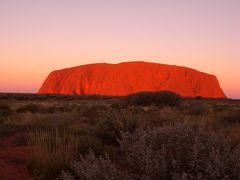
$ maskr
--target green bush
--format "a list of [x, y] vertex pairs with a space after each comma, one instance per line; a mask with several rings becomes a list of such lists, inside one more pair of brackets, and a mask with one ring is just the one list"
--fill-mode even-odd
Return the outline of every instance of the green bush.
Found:
[[141, 92], [133, 94], [131, 94], [125, 97], [125, 101], [129, 104], [133, 105], [150, 106], [148, 105], [165, 106], [177, 106], [179, 105], [181, 101], [181, 97], [177, 94], [173, 92], [167, 91], [162, 91], [158, 92]]

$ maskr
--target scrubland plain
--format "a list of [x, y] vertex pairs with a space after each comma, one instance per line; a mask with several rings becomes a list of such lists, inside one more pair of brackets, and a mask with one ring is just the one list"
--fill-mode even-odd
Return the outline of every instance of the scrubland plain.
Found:
[[107, 179], [131, 179], [135, 180], [176, 179], [239, 179], [240, 175], [240, 101], [228, 99], [183, 98], [171, 92], [161, 92], [155, 93], [143, 92], [125, 97], [83, 96], [43, 95], [25, 94], [0, 94], [0, 179], [59, 179], [63, 180], [84, 179], [88, 180]]

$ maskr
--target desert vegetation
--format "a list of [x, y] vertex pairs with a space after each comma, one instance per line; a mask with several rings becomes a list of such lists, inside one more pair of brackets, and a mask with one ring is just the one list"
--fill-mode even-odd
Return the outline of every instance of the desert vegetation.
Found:
[[65, 180], [84, 179], [88, 180], [107, 179], [127, 179], [140, 180], [147, 179], [151, 180], [160, 179], [240, 179], [240, 101], [224, 99], [184, 98], [172, 92], [163, 91], [155, 93], [149, 92], [143, 92], [123, 97], [85, 96], [34, 95], [28, 94], [24, 95], [14, 94], [0, 94], [0, 162], [5, 165], [0, 173], [5, 173], [5, 177], [0, 175], [0, 179], [11, 175], [11, 169], [22, 173], [22, 179], [58, 179]]

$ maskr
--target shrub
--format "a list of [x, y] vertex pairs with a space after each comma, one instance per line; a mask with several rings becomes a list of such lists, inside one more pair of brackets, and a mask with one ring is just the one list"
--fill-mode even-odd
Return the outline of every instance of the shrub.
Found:
[[195, 100], [202, 100], [204, 98], [201, 96], [197, 96], [196, 95]]
[[68, 113], [73, 112], [71, 111], [75, 108], [73, 106], [67, 105], [63, 104], [65, 105], [51, 106], [44, 106], [37, 104], [28, 104], [26, 105], [25, 105], [17, 109], [17, 112], [20, 113], [24, 113], [28, 112], [35, 113], [51, 113], [51, 114], [55, 112], [59, 112]]
[[38, 175], [42, 175], [46, 179], [50, 179], [54, 178], [58, 176], [62, 169], [65, 169], [69, 167], [71, 161], [77, 157], [78, 151], [78, 145], [79, 141], [77, 136], [73, 134], [73, 132], [66, 130], [53, 129], [55, 130], [36, 130], [31, 132], [29, 141], [32, 148], [32, 150], [28, 164], [28, 170], [33, 174]]
[[41, 105], [35, 104], [29, 104], [25, 105], [17, 109], [17, 112], [20, 113], [27, 113], [25, 112], [37, 113], [41, 111], [42, 107]]
[[183, 117], [184, 117], [180, 111], [176, 108], [175, 107], [171, 107], [167, 106], [168, 107], [163, 107], [163, 108], [159, 110], [160, 118], [155, 120], [159, 121], [158, 122], [158, 126], [162, 126], [168, 124], [172, 124], [181, 122]]
[[2, 122], [9, 117], [12, 113], [11, 109], [7, 106], [5, 105], [0, 105], [0, 124]]
[[162, 91], [158, 92], [141, 92], [133, 94], [126, 96], [125, 101], [130, 104], [133, 105], [138, 105], [147, 106], [151, 105], [162, 106], [178, 106], [181, 100], [181, 98], [178, 94], [168, 91]]
[[95, 105], [91, 107], [84, 110], [85, 111], [81, 114], [85, 117], [88, 118], [89, 121], [91, 125], [93, 125], [100, 121], [102, 116], [107, 113], [108, 113], [108, 110], [106, 106], [100, 105]]
[[236, 162], [239, 162], [240, 159], [231, 159], [232, 152], [230, 147], [223, 136], [211, 132], [207, 132], [196, 126], [184, 124], [179, 124], [172, 126], [165, 126], [157, 128], [136, 131], [134, 134], [126, 134], [122, 136], [122, 140], [120, 142], [121, 148], [125, 155], [129, 170], [129, 174], [137, 179], [181, 179], [185, 177], [185, 179], [220, 179], [224, 178], [235, 179], [239, 176], [236, 173], [239, 169]]
[[56, 107], [54, 106], [50, 106], [43, 108], [43, 111], [46, 113], [51, 113], [51, 114], [55, 112], [56, 111]]
[[71, 111], [75, 108], [74, 107], [70, 105], [65, 104], [60, 106], [59, 106], [55, 108], [57, 111], [62, 112], [68, 112], [66, 113], [73, 112]]
[[232, 111], [234, 110], [230, 111], [223, 115], [222, 116], [220, 119], [221, 120], [219, 121], [225, 125], [233, 125], [239, 123], [240, 123], [240, 110], [238, 110]]
[[17, 131], [15, 130], [19, 130], [17, 127], [9, 123], [2, 123], [0, 126], [0, 138], [5, 136], [9, 136], [14, 133]]
[[88, 155], [80, 157], [80, 161], [75, 161], [72, 163], [72, 167], [73, 175], [69, 172], [63, 171], [62, 174], [59, 179], [62, 180], [72, 180], [76, 179], [93, 180], [111, 180], [109, 179], [117, 180], [128, 179], [126, 175], [117, 169], [117, 168], [116, 164], [112, 162], [108, 156], [102, 157], [97, 158], [91, 151]]
[[194, 103], [194, 102], [188, 107], [187, 112], [187, 114], [198, 116], [203, 115], [206, 113], [207, 113], [207, 109], [204, 105], [204, 104], [200, 102], [198, 103]]
[[221, 103], [217, 104], [217, 103], [213, 105], [212, 108], [214, 112], [218, 112], [231, 111], [232, 110], [232, 106], [224, 104], [219, 104]]
[[100, 139], [104, 145], [105, 144], [118, 145], [117, 139], [120, 138], [120, 131], [116, 125], [116, 124], [113, 119], [103, 119], [103, 120], [99, 122], [95, 125], [93, 130], [96, 137]]
[[96, 137], [100, 139], [101, 140], [103, 144], [112, 145], [119, 145], [118, 141], [117, 140], [121, 138], [121, 132], [134, 132], [136, 128], [137, 128], [139, 124], [139, 120], [141, 116], [142, 115], [138, 112], [141, 110], [136, 111], [136, 109], [134, 110], [119, 110], [117, 111], [113, 109], [109, 109], [103, 113], [98, 117], [99, 119], [92, 129]]
[[83, 116], [88, 118], [87, 119], [91, 126], [90, 129], [93, 133], [103, 144], [112, 145], [118, 145], [118, 141], [116, 140], [120, 138], [120, 131], [125, 131], [132, 132], [137, 128], [139, 120], [140, 114], [140, 113], [143, 114], [141, 110], [142, 109], [137, 108], [123, 109], [118, 109], [108, 108], [105, 106], [101, 106], [97, 105], [95, 106], [90, 107], [92, 108], [87, 109], [83, 112]]
[[79, 140], [79, 153], [83, 154], [83, 155], [88, 153], [90, 148], [93, 152], [97, 154], [101, 154], [102, 152], [102, 144], [100, 140], [95, 137], [91, 135], [80, 135], [78, 136]]
[[86, 156], [81, 156], [80, 161], [74, 161], [72, 164], [72, 173], [63, 171], [60, 179], [64, 180], [73, 179], [85, 179], [89, 180], [102, 179], [123, 179], [130, 180], [134, 179], [139, 180], [171, 179], [175, 180], [182, 179], [238, 179], [240, 170], [240, 147], [232, 149], [226, 139], [220, 134], [218, 134], [204, 130], [199, 126], [182, 123], [183, 124], [167, 125], [161, 127], [142, 130], [137, 130], [133, 133], [126, 133], [122, 134], [122, 140], [120, 140], [121, 155], [122, 161], [117, 165], [111, 161], [108, 156], [98, 158], [91, 152]]
[[14, 144], [19, 146], [23, 145], [27, 145], [28, 144], [28, 140], [26, 136], [27, 135], [21, 134], [16, 136], [14, 141], [13, 142]]

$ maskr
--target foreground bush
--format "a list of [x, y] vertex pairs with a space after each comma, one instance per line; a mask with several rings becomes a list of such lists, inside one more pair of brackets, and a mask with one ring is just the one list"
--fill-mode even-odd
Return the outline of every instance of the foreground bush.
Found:
[[226, 178], [235, 179], [240, 176], [233, 170], [238, 168], [239, 159], [231, 158], [233, 153], [229, 145], [223, 136], [210, 132], [205, 131], [199, 127], [183, 124], [178, 124], [174, 126], [165, 126], [157, 128], [145, 130], [139, 130], [134, 135], [126, 134], [122, 137], [121, 146], [122, 149], [125, 153], [127, 162], [131, 168], [130, 173], [137, 177], [140, 179], [214, 179], [221, 179]]
[[111, 180], [109, 179], [116, 180], [120, 180], [127, 179], [127, 177], [122, 172], [117, 169], [116, 164], [112, 162], [108, 156], [106, 154], [106, 157], [101, 157], [101, 155], [98, 159], [90, 150], [90, 154], [84, 157], [82, 156], [80, 157], [80, 161], [74, 161], [72, 164], [72, 169], [74, 173], [73, 176], [71, 173], [63, 171], [61, 177], [58, 179], [65, 180], [83, 179], [86, 180]]
[[141, 92], [129, 95], [125, 97], [125, 100], [128, 104], [135, 105], [150, 106], [148, 105], [165, 106], [177, 106], [180, 104], [181, 98], [178, 94], [168, 91], [161, 91], [159, 92]]
[[46, 179], [51, 179], [56, 177], [61, 171], [61, 169], [65, 169], [69, 167], [70, 162], [76, 158], [78, 153], [78, 147], [79, 141], [77, 136], [70, 131], [57, 129], [51, 130], [37, 130], [33, 131], [30, 135], [30, 144], [32, 148], [32, 152], [29, 159], [28, 166], [29, 171], [33, 174], [38, 175], [42, 175]]
[[[138, 130], [133, 133], [126, 133], [122, 135], [122, 140], [120, 140], [120, 147], [122, 151], [120, 155], [122, 159], [121, 162], [117, 162], [118, 166], [107, 158], [97, 158], [91, 153], [85, 157], [81, 157], [80, 161], [73, 162], [72, 167], [72, 173], [66, 172], [63, 171], [61, 178], [63, 180], [83, 179], [90, 180], [100, 179], [104, 180], [113, 179], [142, 180], [171, 179], [177, 180], [182, 179], [188, 179], [192, 180], [197, 179], [209, 179], [213, 180], [218, 179], [239, 179], [240, 175], [240, 148], [231, 148], [228, 142], [223, 136], [212, 132], [207, 132], [198, 126], [190, 125], [184, 124], [168, 125], [161, 127], [143, 130]], [[120, 169], [116, 167], [121, 167]]]

